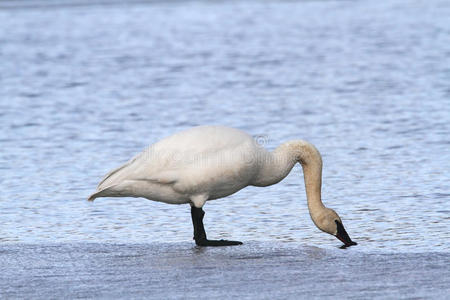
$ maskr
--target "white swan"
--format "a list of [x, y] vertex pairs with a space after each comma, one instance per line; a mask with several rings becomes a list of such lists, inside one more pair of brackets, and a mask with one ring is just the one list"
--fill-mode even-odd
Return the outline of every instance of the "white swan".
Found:
[[143, 197], [151, 200], [174, 204], [190, 203], [196, 245], [204, 246], [218, 246], [243, 244], [239, 241], [208, 240], [203, 226], [204, 212], [202, 208], [206, 201], [224, 197], [232, 194], [247, 186], [267, 186], [277, 183], [287, 176], [297, 161], [302, 165], [309, 211], [314, 224], [321, 230], [337, 237], [347, 246], [356, 245], [350, 238], [344, 228], [341, 220], [335, 211], [324, 206], [321, 200], [321, 191], [322, 161], [320, 153], [312, 144], [301, 140], [289, 141], [276, 148], [273, 152], [269, 152], [255, 142], [251, 136], [240, 130], [221, 126], [200, 126], [183, 131], [168, 137], [154, 144], [120, 167], [108, 173], [99, 184], [96, 191], [87, 199], [91, 201], [99, 197]]

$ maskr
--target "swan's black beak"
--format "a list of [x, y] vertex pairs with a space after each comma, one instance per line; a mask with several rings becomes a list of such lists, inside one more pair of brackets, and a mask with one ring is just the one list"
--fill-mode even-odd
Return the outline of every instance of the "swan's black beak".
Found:
[[349, 247], [355, 245], [357, 245], [357, 243], [352, 241], [341, 222], [335, 220], [337, 227], [337, 232], [336, 236], [339, 240], [343, 242], [345, 244], [340, 248], [344, 248]]

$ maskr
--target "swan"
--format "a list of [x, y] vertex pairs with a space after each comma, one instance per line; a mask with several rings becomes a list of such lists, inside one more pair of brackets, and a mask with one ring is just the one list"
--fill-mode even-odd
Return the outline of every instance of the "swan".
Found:
[[216, 240], [208, 240], [203, 223], [204, 212], [203, 207], [206, 201], [225, 197], [238, 191], [249, 185], [263, 187], [275, 184], [285, 178], [297, 162], [302, 165], [308, 207], [311, 219], [319, 229], [336, 237], [344, 243], [343, 247], [355, 245], [345, 230], [341, 219], [335, 211], [324, 206], [321, 200], [322, 157], [315, 146], [303, 140], [295, 140], [284, 143], [270, 153], [256, 142], [252, 136], [240, 130], [222, 126], [198, 126], [169, 136], [152, 145], [123, 165], [109, 172], [98, 185], [96, 191], [88, 197], [89, 202], [100, 197], [141, 197], [170, 204], [190, 204], [195, 243], [199, 246], [218, 246], [241, 245], [240, 241]]

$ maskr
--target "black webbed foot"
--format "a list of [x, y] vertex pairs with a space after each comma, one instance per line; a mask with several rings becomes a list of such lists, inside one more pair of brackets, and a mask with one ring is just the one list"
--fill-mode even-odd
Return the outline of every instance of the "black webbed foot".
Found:
[[211, 246], [216, 247], [221, 246], [225, 246], [242, 245], [243, 243], [239, 241], [221, 240], [213, 240], [203, 239], [200, 239], [196, 240], [196, 245], [199, 246]]

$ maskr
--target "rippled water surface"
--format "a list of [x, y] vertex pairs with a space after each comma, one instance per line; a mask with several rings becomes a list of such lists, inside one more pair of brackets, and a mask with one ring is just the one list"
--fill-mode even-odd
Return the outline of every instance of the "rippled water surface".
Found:
[[62, 299], [118, 299], [175, 299], [324, 299], [447, 299], [450, 291], [450, 269], [443, 263], [449, 259], [448, 253], [385, 253], [379, 254], [351, 253], [335, 249], [324, 249], [316, 247], [269, 242], [249, 242], [239, 247], [197, 248], [189, 246], [189, 242], [173, 243], [122, 244], [84, 243], [5, 245], [0, 251], [0, 295], [7, 299], [21, 298]]
[[[103, 198], [89, 204], [86, 199], [103, 175], [159, 139], [180, 130], [203, 124], [220, 124], [240, 128], [255, 136], [270, 149], [287, 140], [302, 138], [314, 143], [322, 153], [324, 161], [323, 186], [324, 203], [340, 212], [350, 236], [360, 244], [350, 250], [357, 252], [449, 252], [450, 235], [450, 5], [448, 1], [217, 1], [193, 1], [143, 2], [133, 4], [38, 1], [8, 1], [0, 3], [0, 239], [1, 243], [118, 242], [189, 242], [193, 238], [188, 205], [175, 206], [134, 198]], [[285, 180], [274, 186], [263, 188], [249, 187], [228, 198], [207, 203], [205, 225], [210, 237], [262, 242], [295, 243], [333, 250], [341, 242], [316, 230], [308, 214], [301, 169], [298, 165]]]

